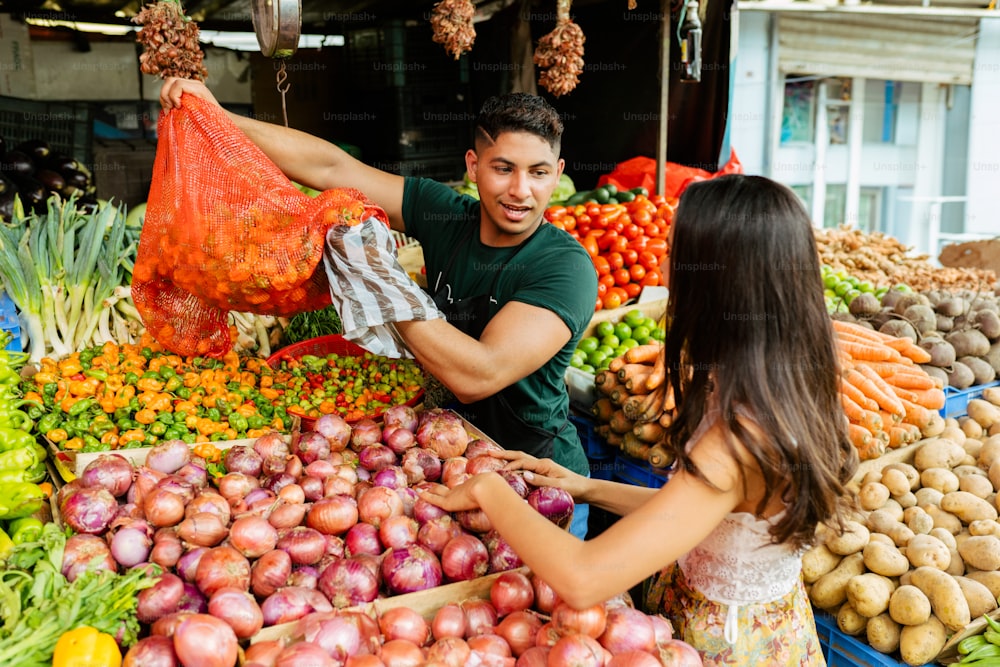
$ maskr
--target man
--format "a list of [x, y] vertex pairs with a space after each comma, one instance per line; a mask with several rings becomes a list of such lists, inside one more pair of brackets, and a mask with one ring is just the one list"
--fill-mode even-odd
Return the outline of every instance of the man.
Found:
[[[576, 430], [568, 420], [568, 399], [563, 378], [575, 347], [592, 315], [597, 293], [596, 275], [586, 250], [566, 233], [544, 222], [543, 214], [565, 165], [559, 154], [563, 126], [556, 111], [541, 98], [523, 93], [488, 99], [476, 120], [474, 147], [465, 154], [467, 172], [481, 194], [478, 202], [432, 180], [399, 176], [365, 165], [331, 143], [296, 130], [230, 114], [233, 121], [290, 179], [318, 190], [346, 187], [359, 189], [386, 211], [393, 229], [419, 240], [424, 252], [429, 292], [447, 318], [395, 323], [396, 329], [423, 368], [449, 389], [462, 404], [458, 411], [502, 446], [549, 458], [582, 475], [590, 470]], [[201, 81], [166, 79], [159, 98], [165, 111], [181, 105], [184, 92], [218, 103]], [[586, 508], [578, 505], [572, 532], [582, 537], [586, 531]]]

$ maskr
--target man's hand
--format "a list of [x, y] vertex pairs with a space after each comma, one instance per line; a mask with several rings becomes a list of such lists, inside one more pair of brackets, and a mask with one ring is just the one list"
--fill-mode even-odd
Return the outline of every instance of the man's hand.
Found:
[[585, 477], [573, 472], [549, 459], [539, 459], [523, 452], [511, 450], [491, 450], [486, 453], [491, 456], [504, 459], [509, 462], [503, 467], [508, 470], [524, 470], [524, 480], [534, 486], [552, 486], [565, 490], [576, 500], [586, 493], [589, 480]]
[[194, 95], [214, 104], [219, 105], [218, 101], [203, 82], [195, 80], [170, 77], [165, 80], [160, 93], [160, 100], [162, 108], [166, 111], [181, 107], [181, 94], [188, 93]]

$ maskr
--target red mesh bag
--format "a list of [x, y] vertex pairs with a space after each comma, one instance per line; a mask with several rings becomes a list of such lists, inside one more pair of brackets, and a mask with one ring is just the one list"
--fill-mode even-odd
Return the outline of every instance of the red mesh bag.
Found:
[[327, 274], [321, 265], [327, 229], [334, 225], [356, 225], [373, 216], [388, 225], [387, 215], [356, 189], [331, 189], [313, 198], [302, 192], [238, 129], [221, 108], [194, 96], [184, 95], [182, 107], [161, 114], [158, 125], [158, 142], [144, 223], [133, 274], [132, 296], [147, 331], [167, 349], [182, 355], [220, 356], [231, 348], [228, 311], [284, 316], [323, 308], [331, 303]]

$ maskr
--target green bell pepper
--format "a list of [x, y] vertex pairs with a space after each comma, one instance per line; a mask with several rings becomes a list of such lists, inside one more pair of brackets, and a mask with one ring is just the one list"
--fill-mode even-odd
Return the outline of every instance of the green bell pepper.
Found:
[[44, 524], [40, 519], [32, 516], [27, 516], [11, 521], [8, 526], [9, 534], [14, 544], [20, 544], [39, 541]]
[[41, 509], [45, 501], [45, 494], [37, 484], [26, 482], [9, 482], [0, 480], [0, 518], [8, 520], [30, 516]]
[[4, 452], [25, 447], [29, 447], [35, 443], [35, 439], [29, 432], [18, 429], [4, 427], [0, 427], [0, 452]]
[[43, 434], [45, 434], [52, 430], [61, 426], [62, 422], [62, 417], [60, 414], [52, 412], [40, 418], [37, 424], [37, 430]]
[[38, 457], [35, 449], [29, 445], [0, 453], [0, 470], [13, 470], [22, 471], [27, 469], [34, 465], [38, 462]]

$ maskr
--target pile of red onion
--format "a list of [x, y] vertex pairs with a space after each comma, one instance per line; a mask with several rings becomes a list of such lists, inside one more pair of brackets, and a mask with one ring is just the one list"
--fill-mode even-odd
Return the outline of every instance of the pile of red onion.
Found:
[[416, 667], [424, 665], [503, 667], [699, 667], [703, 664], [697, 650], [672, 636], [672, 627], [664, 617], [648, 615], [630, 606], [623, 596], [579, 611], [562, 602], [547, 583], [524, 570], [511, 570], [494, 577], [486, 597], [453, 602], [423, 613], [405, 606], [386, 609], [374, 620], [362, 612], [347, 610], [310, 613], [299, 620], [291, 636], [300, 640], [267, 640], [252, 644], [246, 652], [246, 667], [282, 667], [306, 663], [322, 667]]
[[[366, 419], [351, 425], [335, 414], [318, 418], [313, 429], [291, 441], [275, 432], [225, 450], [223, 461], [227, 473], [213, 478], [205, 462], [180, 440], [165, 441], [149, 449], [145, 463], [137, 468], [116, 452], [101, 455], [57, 495], [61, 518], [75, 533], [67, 542], [62, 569], [71, 580], [86, 567], [118, 569], [157, 564], [164, 575], [138, 598], [138, 615], [142, 624], [172, 632], [193, 615], [222, 619], [233, 632], [212, 635], [227, 642], [248, 639], [264, 627], [297, 621], [313, 613], [329, 613], [382, 598], [519, 568], [522, 562], [481, 511], [450, 514], [418, 498], [417, 490], [440, 484], [455, 486], [475, 474], [499, 469], [503, 460], [485, 455], [498, 445], [470, 437], [457, 414], [440, 410], [417, 411], [401, 404], [387, 409], [381, 424]], [[563, 527], [572, 516], [572, 499], [563, 490], [530, 488], [520, 474], [500, 471], [506, 480], [530, 505]], [[164, 649], [165, 643], [151, 640], [140, 647], [142, 653]], [[191, 623], [200, 632], [215, 625]], [[142, 664], [158, 664], [147, 657]]]

